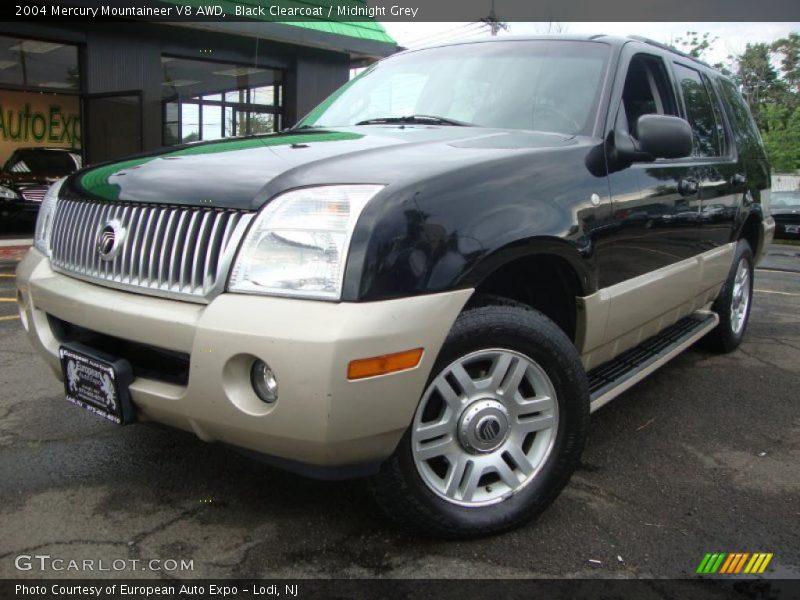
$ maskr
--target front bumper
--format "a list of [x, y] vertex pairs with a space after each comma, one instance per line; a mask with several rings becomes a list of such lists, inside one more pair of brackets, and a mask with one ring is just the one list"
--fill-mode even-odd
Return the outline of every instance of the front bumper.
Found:
[[[778, 238], [791, 239], [800, 237], [800, 233], [796, 232], [796, 228], [800, 227], [800, 220], [795, 220], [791, 221], [777, 218], [775, 220], [775, 237]], [[792, 233], [788, 231], [787, 227], [793, 229]]]
[[766, 255], [773, 241], [775, 235], [776, 225], [774, 218], [770, 216], [762, 220], [761, 225], [761, 234], [759, 247], [755, 250], [754, 263], [757, 266]]
[[[129, 389], [140, 420], [150, 420], [191, 431], [203, 440], [222, 442], [295, 463], [319, 467], [343, 467], [378, 463], [388, 457], [409, 425], [441, 345], [473, 290], [465, 290], [372, 303], [335, 303], [239, 294], [222, 294], [206, 306], [119, 291], [73, 279], [53, 271], [44, 254], [32, 248], [17, 269], [18, 300], [23, 324], [35, 348], [42, 354], [60, 379], [58, 329], [47, 315], [75, 325], [121, 339], [188, 354], [190, 358], [188, 385], [181, 385], [137, 377]], [[420, 364], [415, 369], [356, 381], [346, 379], [347, 365], [351, 360], [418, 348], [425, 348]], [[249, 371], [256, 357], [268, 362], [278, 378], [279, 398], [273, 405], [261, 402], [251, 388]]]

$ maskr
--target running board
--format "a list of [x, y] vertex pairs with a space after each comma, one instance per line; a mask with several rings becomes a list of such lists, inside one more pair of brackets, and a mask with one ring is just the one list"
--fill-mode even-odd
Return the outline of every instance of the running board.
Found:
[[590, 407], [592, 413], [652, 373], [693, 344], [716, 326], [719, 321], [718, 314], [708, 311], [698, 311], [682, 319], [654, 336], [647, 339], [639, 345], [624, 352], [614, 359], [592, 370], [588, 373], [591, 402]]

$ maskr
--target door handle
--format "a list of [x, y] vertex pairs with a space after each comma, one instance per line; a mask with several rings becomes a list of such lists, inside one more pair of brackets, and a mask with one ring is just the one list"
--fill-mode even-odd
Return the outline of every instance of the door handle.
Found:
[[696, 194], [698, 190], [698, 184], [697, 180], [689, 178], [683, 178], [678, 183], [678, 192], [684, 196], [688, 196]]
[[746, 175], [739, 173], [735, 173], [731, 178], [731, 184], [734, 186], [742, 186], [747, 183], [747, 179]]

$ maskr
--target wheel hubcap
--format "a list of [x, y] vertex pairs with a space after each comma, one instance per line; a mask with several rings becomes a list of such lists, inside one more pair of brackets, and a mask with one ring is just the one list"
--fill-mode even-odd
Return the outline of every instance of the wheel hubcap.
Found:
[[730, 322], [733, 333], [737, 335], [743, 330], [746, 321], [748, 308], [750, 301], [750, 278], [749, 265], [744, 258], [739, 261], [735, 275], [730, 313]]
[[415, 415], [412, 431], [412, 452], [416, 468], [424, 482], [434, 493], [455, 504], [470, 506], [496, 503], [517, 492], [534, 479], [551, 453], [555, 440], [558, 423], [558, 406], [554, 387], [544, 370], [530, 358], [512, 350], [489, 349], [472, 353], [457, 360], [442, 370], [426, 390]]
[[461, 445], [466, 451], [474, 454], [490, 452], [496, 450], [506, 439], [510, 430], [508, 414], [503, 404], [496, 401], [487, 399], [473, 403], [463, 411], [459, 420], [458, 439]]

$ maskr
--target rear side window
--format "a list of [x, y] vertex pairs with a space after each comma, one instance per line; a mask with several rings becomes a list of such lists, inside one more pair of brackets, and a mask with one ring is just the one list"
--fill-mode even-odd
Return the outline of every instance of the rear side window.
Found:
[[682, 92], [688, 119], [694, 134], [694, 142], [693, 155], [699, 157], [716, 157], [722, 155], [722, 128], [717, 119], [716, 112], [713, 105], [714, 97], [700, 73], [696, 70], [677, 63], [674, 65], [676, 77]]
[[736, 141], [740, 152], [754, 156], [763, 156], [760, 135], [750, 112], [749, 108], [742, 95], [732, 81], [721, 77], [716, 77], [716, 83], [731, 124]]

